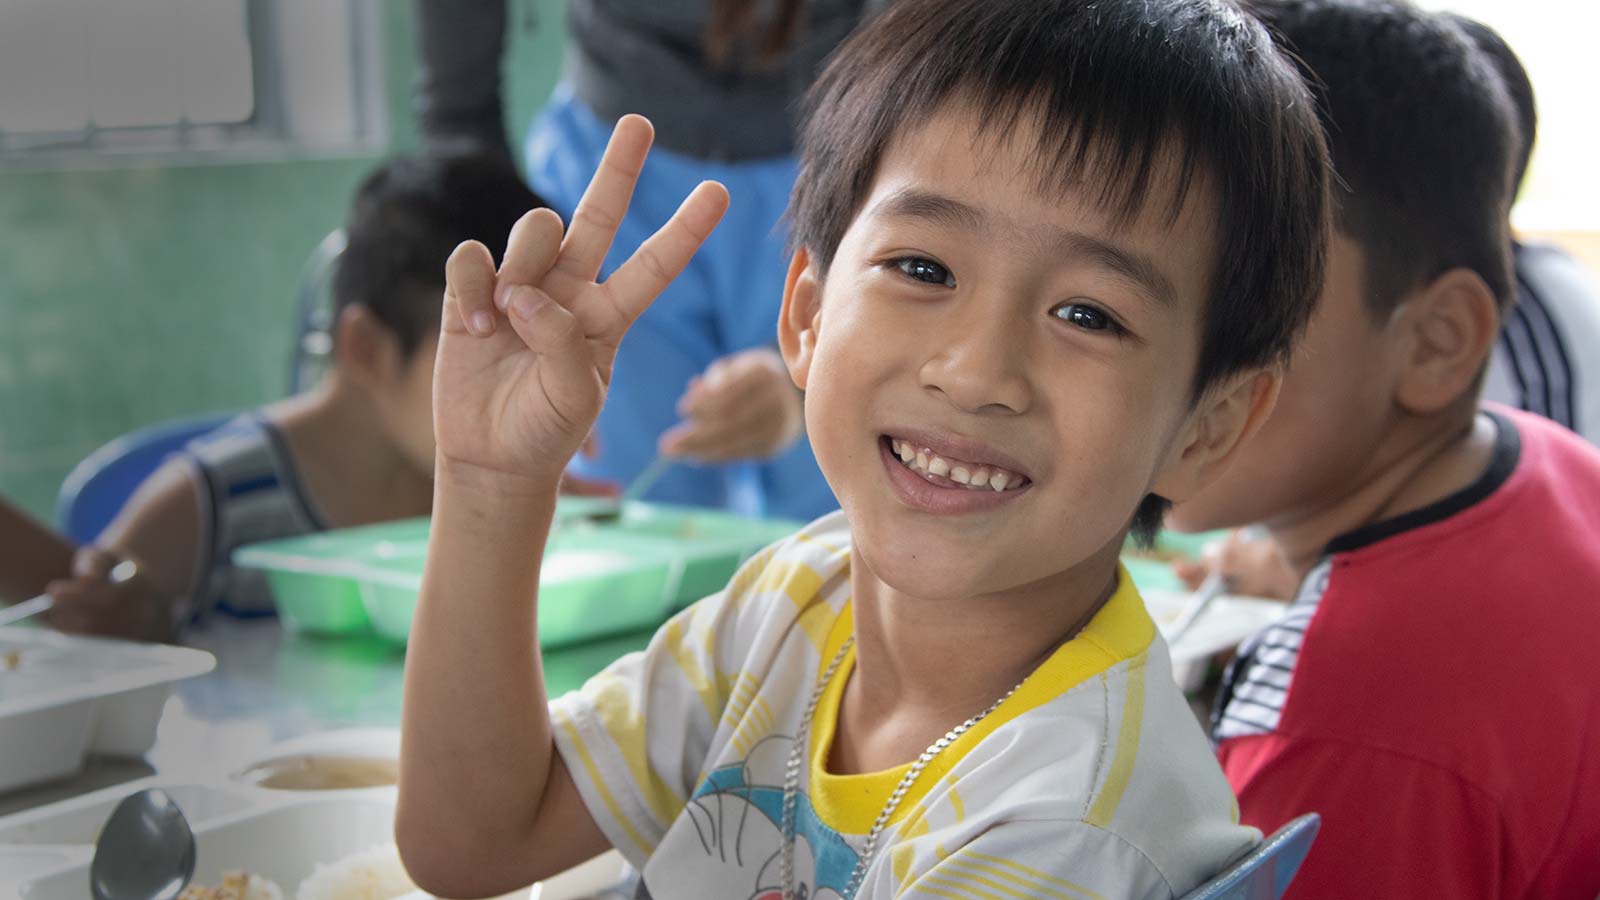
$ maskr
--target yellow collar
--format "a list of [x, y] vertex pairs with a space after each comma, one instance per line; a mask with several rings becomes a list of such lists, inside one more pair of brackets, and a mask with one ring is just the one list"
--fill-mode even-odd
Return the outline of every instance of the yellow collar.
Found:
[[[1081, 683], [1148, 650], [1157, 630], [1128, 574], [1119, 564], [1119, 588], [1076, 637], [1057, 648], [1052, 655], [1024, 680], [1013, 695], [930, 762], [900, 804], [890, 823], [897, 823], [920, 805], [922, 799], [961, 759], [991, 733], [1018, 716], [1061, 695]], [[809, 792], [811, 803], [821, 821], [838, 833], [865, 834], [911, 763], [878, 772], [844, 775], [827, 773], [825, 764], [836, 732], [841, 697], [856, 658], [853, 646], [819, 699], [809, 739]], [[847, 602], [831, 629], [820, 656], [825, 665], [853, 632], [853, 606]]]

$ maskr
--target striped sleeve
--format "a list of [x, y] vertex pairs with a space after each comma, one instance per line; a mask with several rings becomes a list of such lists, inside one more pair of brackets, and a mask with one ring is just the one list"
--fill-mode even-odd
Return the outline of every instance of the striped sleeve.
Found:
[[740, 615], [753, 606], [750, 587], [771, 561], [770, 550], [749, 561], [724, 591], [700, 601], [667, 621], [644, 650], [616, 661], [579, 689], [553, 701], [550, 706], [556, 745], [588, 808], [614, 847], [638, 868], [653, 853], [703, 775], [701, 769], [732, 694], [735, 679], [759, 644], [760, 615]]

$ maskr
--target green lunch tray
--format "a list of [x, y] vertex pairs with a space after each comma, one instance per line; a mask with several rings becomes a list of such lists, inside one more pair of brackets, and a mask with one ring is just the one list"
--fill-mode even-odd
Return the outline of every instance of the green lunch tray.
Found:
[[717, 511], [688, 507], [630, 503], [624, 507], [619, 518], [610, 522], [574, 516], [565, 520], [564, 529], [573, 533], [592, 531], [604, 533], [618, 532], [673, 548], [681, 562], [681, 571], [668, 607], [674, 612], [723, 589], [740, 564], [765, 547], [796, 532], [805, 523], [776, 519], [755, 519]]
[[426, 544], [429, 520], [420, 518], [325, 532], [238, 547], [232, 558], [235, 565], [262, 571], [270, 586], [280, 616], [287, 626], [306, 633], [333, 636], [370, 634], [372, 630], [354, 575], [353, 564], [374, 554], [417, 543]]
[[[539, 623], [542, 646], [558, 646], [658, 625], [671, 613], [723, 587], [741, 562], [768, 544], [797, 530], [799, 522], [755, 520], [710, 510], [631, 503], [609, 518], [601, 513], [615, 509], [614, 501], [564, 497], [559, 504], [542, 572]], [[234, 552], [234, 563], [265, 571], [286, 626], [306, 633], [337, 636], [377, 633], [394, 642], [406, 641], [420, 585], [427, 540], [428, 520], [415, 519], [250, 545]]]

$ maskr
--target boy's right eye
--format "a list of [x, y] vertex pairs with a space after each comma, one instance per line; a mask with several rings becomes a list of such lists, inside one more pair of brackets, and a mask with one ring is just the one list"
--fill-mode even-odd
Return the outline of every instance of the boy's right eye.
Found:
[[955, 279], [946, 267], [929, 259], [920, 257], [904, 257], [892, 260], [888, 263], [911, 279], [928, 284], [940, 285], [951, 288], [955, 287]]

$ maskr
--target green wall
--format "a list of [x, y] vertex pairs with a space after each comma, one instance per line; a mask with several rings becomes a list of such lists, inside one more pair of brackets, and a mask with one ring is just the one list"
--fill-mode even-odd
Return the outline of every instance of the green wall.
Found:
[[[57, 487], [73, 465], [101, 443], [140, 426], [191, 414], [249, 407], [281, 397], [287, 385], [298, 271], [317, 241], [340, 223], [349, 192], [379, 157], [259, 163], [167, 166], [155, 164], [48, 171], [0, 171], [0, 415], [0, 491], [42, 517], [50, 516]], [[563, 32], [560, 0], [515, 0], [506, 62], [508, 118], [516, 147], [526, 124], [542, 103], [558, 74]], [[413, 22], [408, 2], [384, 0], [383, 36], [391, 150], [406, 151], [417, 145], [409, 94], [414, 73]]]

